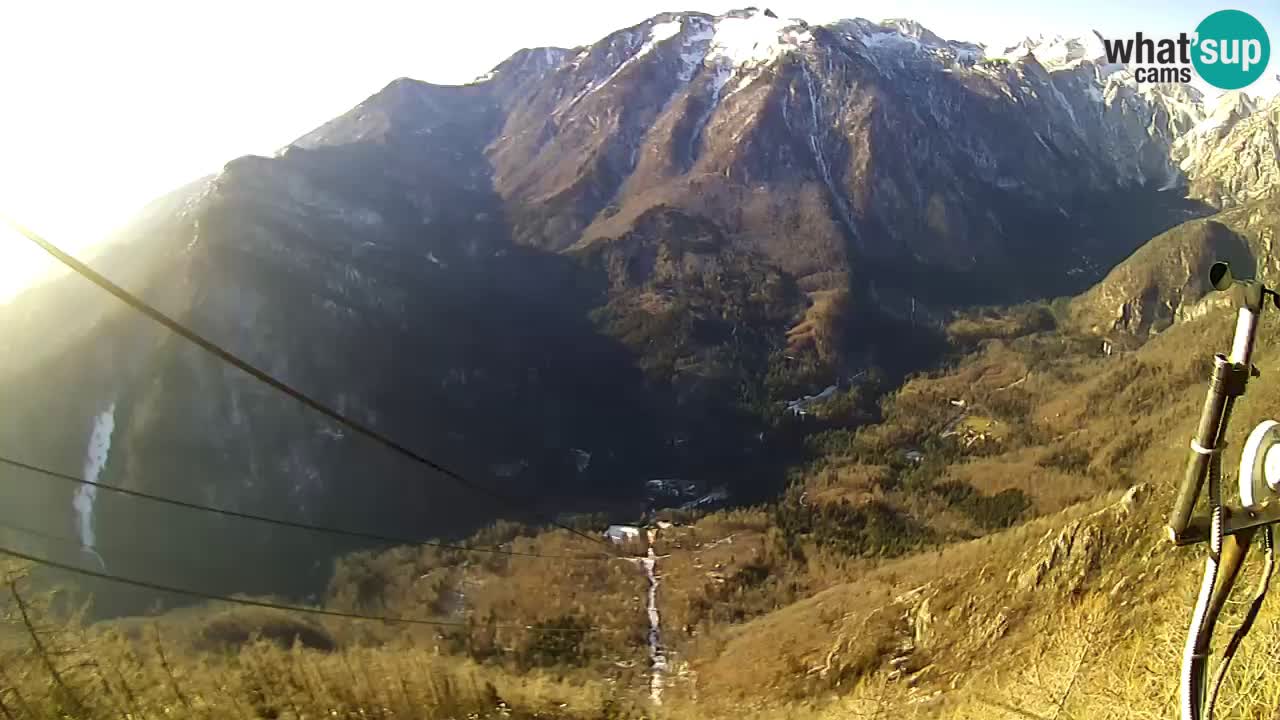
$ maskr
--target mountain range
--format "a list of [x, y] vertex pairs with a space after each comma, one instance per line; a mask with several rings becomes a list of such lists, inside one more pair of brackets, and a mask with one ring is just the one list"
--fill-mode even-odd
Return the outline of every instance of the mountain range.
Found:
[[[14, 353], [0, 359], [0, 381], [10, 410], [0, 422], [0, 447], [69, 472], [83, 465], [93, 420], [110, 407], [115, 424], [101, 481], [210, 504], [407, 534], [451, 537], [500, 518], [535, 523], [565, 512], [640, 513], [645, 480], [674, 476], [728, 489], [738, 503], [776, 495], [815, 425], [786, 416], [787, 402], [834, 385], [849, 396], [869, 382], [853, 418], [876, 411], [870, 397], [944, 357], [943, 321], [956, 308], [1073, 295], [1073, 317], [1093, 332], [1144, 337], [1191, 313], [1206, 291], [1197, 274], [1221, 252], [1257, 264], [1275, 236], [1280, 104], [1230, 92], [1212, 103], [1190, 86], [1137, 84], [1127, 68], [1102, 62], [1095, 39], [1034, 38], [996, 55], [972, 43], [945, 40], [913, 21], [852, 19], [816, 26], [753, 8], [720, 15], [664, 13], [584, 47], [523, 49], [469, 85], [442, 86], [401, 78], [269, 157], [247, 156], [159, 200], [106, 246], [95, 261], [103, 272], [179, 320], [290, 384], [532, 508], [515, 513], [388, 455], [129, 312], [77, 277], [65, 277], [28, 291], [0, 310]], [[105, 493], [97, 500], [98, 548], [108, 565], [157, 568], [130, 553], [178, 535], [212, 558], [209, 586], [278, 591], [282, 563], [300, 589], [323, 582], [329, 548], [216, 519], [172, 516]], [[8, 484], [5, 499], [76, 533], [70, 487]], [[267, 541], [283, 549], [279, 563], [238, 561]]]

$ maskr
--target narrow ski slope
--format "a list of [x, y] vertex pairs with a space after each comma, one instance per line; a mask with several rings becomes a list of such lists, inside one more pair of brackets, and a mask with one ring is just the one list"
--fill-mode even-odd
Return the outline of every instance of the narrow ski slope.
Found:
[[648, 644], [651, 663], [650, 688], [650, 697], [655, 705], [662, 705], [662, 695], [669, 666], [666, 655], [662, 648], [660, 632], [660, 616], [657, 606], [657, 597], [660, 580], [656, 569], [658, 557], [655, 552], [654, 547], [658, 532], [657, 528], [648, 528], [647, 533], [648, 547], [646, 556], [638, 560], [644, 568], [649, 584], [647, 599], [647, 611], [649, 622]]

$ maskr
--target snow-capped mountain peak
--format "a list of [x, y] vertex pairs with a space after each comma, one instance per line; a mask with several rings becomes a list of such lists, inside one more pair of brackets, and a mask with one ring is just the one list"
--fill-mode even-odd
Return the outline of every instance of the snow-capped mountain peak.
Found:
[[745, 67], [769, 63], [788, 51], [793, 50], [813, 40], [813, 36], [802, 21], [781, 19], [767, 12], [754, 10], [745, 15], [732, 14], [716, 19], [711, 42], [711, 58], [723, 58], [734, 66]]
[[825, 27], [847, 41], [857, 41], [879, 59], [913, 60], [917, 59], [949, 65], [956, 63], [969, 66], [983, 59], [985, 49], [979, 44], [944, 39], [916, 21], [899, 19], [886, 20], [879, 23], [861, 18], [837, 20]]
[[1226, 92], [1214, 99], [1212, 103], [1212, 109], [1206, 118], [1192, 132], [1200, 134], [1214, 131], [1225, 128], [1227, 131], [1239, 120], [1256, 112], [1261, 106], [1257, 99], [1240, 90]]
[[[853, 188], [888, 187], [868, 183], [862, 163], [881, 154], [930, 165], [924, 176], [903, 170], [891, 194], [862, 193], [860, 202], [892, 204], [890, 197], [930, 198], [934, 177], [955, 176], [937, 191], [951, 198], [950, 228], [967, 203], [959, 189], [972, 178], [1032, 203], [1076, 185], [1103, 192], [1108, 187], [1174, 188], [1188, 185], [1235, 124], [1256, 111], [1247, 97], [1229, 96], [1209, 113], [1203, 95], [1192, 86], [1139, 83], [1130, 68], [1107, 63], [1100, 35], [1031, 37], [992, 55], [982, 45], [945, 39], [913, 19], [846, 19], [819, 26], [750, 8], [717, 15], [693, 12], [664, 13], [579, 48], [522, 50], [471, 87], [494, 98], [505, 114], [504, 129], [490, 145], [490, 157], [500, 168], [496, 189], [512, 202], [545, 208], [545, 198], [564, 198], [545, 219], [521, 229], [523, 240], [559, 249], [622, 230], [626, 216], [598, 216], [601, 207], [623, 207], [631, 194], [678, 205], [684, 196], [672, 189], [695, 178], [813, 174], [839, 227], [831, 235], [861, 235]], [[1001, 223], [974, 216], [973, 237], [999, 235]], [[949, 237], [915, 255], [948, 254], [965, 243]], [[903, 223], [880, 224], [893, 236]], [[947, 140], [929, 139], [941, 128]]]
[[1086, 61], [1101, 65], [1105, 64], [1105, 48], [1099, 35], [1095, 32], [1078, 37], [1048, 36], [1028, 37], [1021, 42], [1007, 48], [998, 56], [1011, 62], [1015, 61], [1029, 54], [1034, 55], [1039, 63], [1049, 70], [1068, 69]]

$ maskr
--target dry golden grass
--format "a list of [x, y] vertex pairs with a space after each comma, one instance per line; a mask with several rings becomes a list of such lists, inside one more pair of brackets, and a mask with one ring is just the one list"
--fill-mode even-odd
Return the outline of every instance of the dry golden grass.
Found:
[[[282, 622], [317, 624], [269, 611], [240, 608], [198, 608], [141, 622], [87, 626], [52, 612], [45, 597], [31, 591], [20, 575], [8, 570], [14, 584], [4, 608], [5, 627], [28, 641], [0, 648], [0, 718], [149, 718], [176, 717], [289, 719], [316, 718], [620, 718], [633, 716], [633, 684], [621, 679], [566, 678], [564, 674], [528, 669], [517, 673], [444, 654], [427, 639], [405, 631], [378, 645], [349, 644], [321, 649], [259, 636], [253, 629]], [[231, 623], [251, 629], [251, 636], [214, 648], [201, 643], [197, 627]], [[322, 630], [334, 637], [352, 637], [351, 621], [329, 621]]]
[[835, 464], [807, 479], [806, 486], [809, 501], [817, 503], [833, 503], [845, 500], [856, 503], [861, 503], [881, 494], [880, 490], [891, 478], [891, 469], [885, 465], [872, 465], [852, 462]]
[[1054, 467], [1045, 467], [1038, 463], [1039, 448], [1028, 448], [993, 457], [979, 457], [949, 466], [946, 478], [966, 483], [988, 496], [1010, 489], [1022, 490], [1032, 501], [1036, 514], [1050, 514], [1093, 497], [1112, 488], [1110, 484], [1094, 475], [1083, 473], [1070, 473]]
[[[633, 667], [644, 660], [647, 625], [644, 600], [648, 585], [643, 570], [633, 561], [602, 556], [599, 548], [563, 530], [513, 539], [509, 547], [517, 552], [554, 556], [549, 558], [441, 552], [431, 547], [403, 548], [351, 556], [338, 561], [330, 589], [328, 605], [349, 611], [408, 617], [431, 617], [470, 624], [466, 629], [452, 630], [433, 640], [436, 633], [428, 632], [423, 640], [442, 653], [458, 653], [489, 662], [520, 665], [526, 636], [519, 626], [538, 624], [557, 626], [566, 621], [584, 623], [591, 628], [581, 647], [581, 661], [564, 670], [586, 677], [615, 677], [619, 665]], [[345, 641], [386, 643], [405, 633], [405, 628], [364, 624], [353, 628]], [[639, 555], [642, 545], [621, 549]]]
[[[1163, 520], [1180, 474], [1203, 395], [1206, 357], [1229, 343], [1230, 325], [1221, 314], [1174, 328], [1136, 353], [1110, 357], [1071, 357], [1028, 363], [1024, 383], [1031, 409], [1019, 449], [951, 464], [946, 473], [989, 493], [1011, 488], [1026, 490], [1044, 516], [1007, 531], [890, 560], [865, 562], [849, 577], [783, 609], [698, 639], [689, 652], [696, 682], [681, 710], [688, 716], [1044, 718], [1153, 718], [1173, 715], [1178, 663], [1202, 557], [1198, 550], [1171, 548], [1163, 538]], [[1280, 613], [1266, 611], [1229, 676], [1218, 718], [1271, 718], [1280, 699], [1280, 675], [1271, 671]], [[1275, 373], [1277, 318], [1264, 320], [1256, 363], [1264, 370], [1237, 411], [1230, 440], [1236, 445], [1258, 420], [1280, 414], [1280, 373]], [[968, 377], [973, 398], [1009, 377], [986, 365], [1011, 346], [989, 347], [956, 371], [913, 381], [891, 408], [914, 408], [913, 402], [947, 397]], [[810, 497], [854, 497], [876, 473], [852, 463], [809, 479]], [[1139, 499], [1118, 511], [1119, 488], [1143, 482]], [[928, 639], [919, 643], [920, 596], [927, 597]], [[1071, 471], [1052, 464], [1076, 458], [1084, 463]], [[1233, 624], [1227, 620], [1219, 630], [1219, 649]]]
[[607, 683], [569, 683], [541, 673], [511, 674], [415, 648], [347, 648], [330, 654], [297, 647], [285, 650], [270, 642], [252, 643], [229, 655], [166, 653], [113, 636], [88, 638], [83, 662], [93, 663], [81, 672], [64, 676], [68, 690], [62, 693], [32, 658], [5, 658], [3, 681], [9, 690], [4, 702], [14, 717], [118, 717], [307, 718], [327, 717], [344, 718], [507, 717], [600, 718], [609, 706], [620, 701]]
[[[697, 693], [696, 711], [706, 717], [730, 716], [747, 708], [763, 717], [793, 711], [806, 703], [820, 706], [839, 696], [842, 711], [854, 711], [845, 693], [867, 700], [856, 688], [880, 688], [894, 658], [903, 658], [904, 676], [922, 672], [915, 691], [902, 679], [889, 684], [884, 698], [886, 718], [903, 710], [908, 699], [923, 697], [969, 675], [976, 664], [986, 664], [993, 642], [1018, 646], [1035, 634], [1023, 620], [1041, 599], [1032, 591], [1015, 598], [1008, 581], [1008, 572], [1018, 566], [1021, 550], [1064, 523], [1087, 515], [1114, 501], [1114, 497], [985, 538], [895, 560], [867, 563], [856, 582], [846, 582], [737, 627], [721, 628], [695, 641], [691, 653]], [[916, 612], [926, 598], [935, 621], [927, 637], [917, 638], [911, 623], [903, 620], [904, 613]]]
[[985, 308], [960, 313], [947, 326], [947, 335], [952, 342], [962, 345], [972, 345], [988, 339], [1021, 337], [1036, 332], [1051, 329], [1055, 323], [1052, 311], [1044, 304], [1032, 303], [1009, 308]]
[[809, 294], [811, 303], [805, 312], [803, 319], [787, 331], [788, 353], [799, 353], [812, 348], [823, 361], [830, 361], [837, 353], [843, 338], [839, 329], [848, 324], [850, 296], [848, 290], [820, 290]]
[[763, 513], [738, 512], [736, 522], [714, 516], [689, 526], [678, 526], [660, 532], [655, 548], [662, 583], [660, 601], [665, 645], [681, 651], [689, 640], [716, 625], [726, 624], [775, 609], [785, 594], [771, 584], [779, 578], [772, 572], [777, 564], [775, 545], [768, 530], [769, 518]]

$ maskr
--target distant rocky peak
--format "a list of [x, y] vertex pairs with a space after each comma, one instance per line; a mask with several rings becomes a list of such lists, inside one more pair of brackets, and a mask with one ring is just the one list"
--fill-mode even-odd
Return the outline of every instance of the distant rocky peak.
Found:
[[1061, 35], [1030, 37], [1006, 49], [998, 56], [1013, 62], [1029, 54], [1034, 56], [1041, 65], [1050, 70], [1067, 69], [1086, 61], [1101, 65], [1105, 64], [1105, 48], [1100, 37], [1095, 31], [1082, 36], [1065, 37]]
[[945, 40], [915, 20], [900, 18], [882, 20], [880, 26], [894, 30], [905, 36], [913, 38], [932, 45], [942, 45], [947, 44]]
[[689, 83], [704, 67], [712, 72], [713, 84], [718, 89], [730, 84], [737, 87], [780, 58], [811, 43], [814, 38], [804, 21], [781, 19], [771, 12], [749, 8], [715, 16], [692, 12], [660, 14], [635, 26], [618, 31], [573, 54], [564, 65], [574, 74], [570, 84], [573, 88], [559, 105], [560, 111], [570, 108], [601, 90], [618, 82], [632, 69], [656, 60], [673, 71], [676, 84]]
[[746, 19], [757, 16], [761, 16], [772, 19], [778, 19], [779, 17], [771, 8], [761, 8], [754, 6], [749, 6], [743, 8], [735, 9], [728, 11], [719, 17], [723, 18]]
[[1225, 92], [1213, 101], [1211, 111], [1201, 126], [1197, 126], [1195, 132], [1204, 132], [1225, 126], [1227, 130], [1241, 119], [1254, 113], [1263, 106], [1258, 100], [1239, 90]]
[[521, 49], [488, 72], [472, 81], [478, 83], [490, 80], [501, 74], [510, 75], [514, 74], [524, 81], [535, 79], [548, 71], [559, 67], [573, 54], [574, 50], [557, 47], [538, 47]]
[[848, 41], [858, 41], [878, 58], [917, 59], [931, 62], [939, 61], [945, 64], [956, 62], [966, 65], [973, 65], [983, 58], [985, 51], [983, 45], [967, 42], [946, 40], [916, 21], [903, 19], [890, 19], [877, 23], [860, 17], [836, 21], [827, 26], [836, 36]]
[[1213, 112], [1190, 133], [1179, 140], [1175, 147], [1176, 157], [1181, 157], [1181, 167], [1190, 180], [1192, 193], [1218, 207], [1229, 207], [1246, 202], [1275, 196], [1280, 187], [1280, 96], [1264, 107], [1258, 107], [1259, 102], [1241, 94], [1220, 99]]

